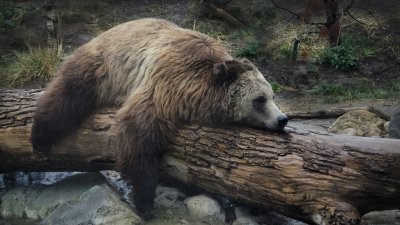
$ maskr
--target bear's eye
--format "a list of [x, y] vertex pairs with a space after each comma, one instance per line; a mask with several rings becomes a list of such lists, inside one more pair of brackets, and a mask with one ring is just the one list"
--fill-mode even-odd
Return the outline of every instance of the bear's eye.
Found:
[[263, 96], [259, 96], [253, 100], [254, 103], [259, 104], [264, 104], [266, 102], [266, 98]]

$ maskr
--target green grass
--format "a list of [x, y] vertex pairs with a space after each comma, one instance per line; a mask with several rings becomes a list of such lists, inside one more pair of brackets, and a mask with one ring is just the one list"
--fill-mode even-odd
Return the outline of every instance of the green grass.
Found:
[[241, 47], [235, 50], [235, 55], [236, 57], [255, 58], [260, 57], [263, 52], [263, 44], [257, 41], [251, 41], [246, 43]]
[[29, 47], [27, 51], [23, 52], [15, 52], [15, 57], [2, 62], [0, 71], [0, 84], [4, 87], [20, 87], [24, 85], [32, 82], [36, 82], [43, 83], [48, 81], [52, 78], [59, 63], [61, 59], [61, 53], [60, 48], [38, 47]]
[[352, 35], [343, 35], [341, 45], [336, 46], [327, 48], [323, 50], [319, 56], [320, 63], [329, 65], [341, 70], [347, 71], [352, 70], [357, 68], [360, 60], [367, 58], [374, 57], [376, 54], [376, 49], [372, 47], [370, 41], [364, 37]]
[[331, 47], [324, 50], [320, 55], [321, 63], [329, 65], [335, 67], [335, 69], [338, 69], [346, 71], [352, 70], [357, 68], [360, 57], [356, 52], [355, 48], [351, 46], [346, 44], [342, 44], [342, 45]]
[[400, 97], [400, 79], [396, 79], [388, 82], [381, 86], [377, 86], [370, 82], [363, 82], [353, 85], [333, 84], [327, 83], [323, 83], [315, 86], [307, 92], [319, 96], [327, 103], [334, 103], [352, 100], [367, 99], [392, 99]]
[[280, 84], [276, 81], [271, 81], [269, 82], [273, 90], [273, 91], [275, 94], [283, 92], [285, 89], [285, 87]]

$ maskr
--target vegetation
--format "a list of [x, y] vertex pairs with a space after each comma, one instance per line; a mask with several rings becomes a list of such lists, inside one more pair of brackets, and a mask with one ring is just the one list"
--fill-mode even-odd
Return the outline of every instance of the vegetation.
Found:
[[3, 63], [3, 69], [0, 73], [1, 78], [0, 82], [2, 86], [17, 87], [21, 87], [26, 84], [32, 83], [33, 82], [44, 83], [50, 80], [54, 74], [57, 67], [61, 59], [61, 45], [56, 48], [42, 47], [28, 47], [28, 50], [24, 52], [15, 52], [15, 57]]
[[337, 69], [340, 69], [346, 71], [352, 70], [357, 68], [358, 63], [361, 59], [371, 57], [375, 55], [375, 49], [369, 47], [370, 42], [365, 38], [358, 36], [348, 35], [344, 35], [342, 39], [341, 45], [336, 46], [324, 49], [320, 55], [320, 62], [334, 67]]
[[269, 82], [272, 88], [274, 93], [276, 94], [284, 91], [285, 89], [286, 88], [277, 82], [275, 81], [271, 81]]
[[358, 63], [359, 59], [353, 47], [345, 44], [344, 44], [332, 47], [323, 50], [320, 56], [321, 62], [322, 63], [327, 64], [341, 70], [348, 71], [357, 68]]
[[[85, 40], [119, 23], [138, 18], [153, 17], [168, 19], [183, 27], [205, 33], [217, 40], [229, 50], [233, 56], [249, 58], [260, 66], [261, 70], [267, 68], [265, 62], [274, 70], [271, 84], [275, 92], [279, 93], [287, 89], [276, 81], [288, 83], [303, 90], [317, 81], [334, 80], [337, 74], [347, 73], [350, 79], [365, 74], [372, 80], [390, 80], [399, 70], [394, 68], [400, 57], [400, 44], [398, 36], [390, 34], [379, 16], [374, 16], [360, 10], [352, 12], [363, 24], [357, 22], [347, 16], [342, 17], [341, 30], [342, 40], [340, 46], [330, 47], [327, 38], [323, 36], [319, 25], [313, 25], [300, 22], [296, 19], [290, 20], [285, 12], [261, 1], [233, 1], [223, 9], [245, 25], [245, 28], [238, 28], [215, 16], [210, 16], [206, 9], [197, 0], [184, 1], [152, 1], [145, 3], [139, 3], [134, 1], [72, 0], [57, 9], [60, 31], [70, 43], [64, 42], [65, 51], [73, 51], [83, 40], [76, 37], [82, 34]], [[20, 87], [33, 82], [42, 83], [50, 79], [62, 56], [60, 47], [43, 47], [46, 34], [37, 32], [36, 27], [32, 28], [31, 24], [44, 26], [43, 21], [31, 21], [28, 26], [26, 22], [31, 18], [43, 18], [43, 12], [35, 9], [41, 9], [42, 2], [0, 1], [0, 46], [8, 46], [5, 52], [0, 52], [0, 86]], [[353, 85], [324, 83], [315, 86], [308, 92], [323, 97], [329, 102], [366, 98], [393, 98], [399, 90], [398, 86], [400, 82], [396, 81], [385, 85], [376, 86], [372, 81]], [[307, 66], [307, 73], [295, 78], [291, 77], [299, 61]], [[295, 40], [299, 40], [296, 63], [292, 64], [293, 56], [293, 47]], [[325, 21], [325, 17], [316, 16], [311, 22], [318, 24]], [[12, 42], [1, 42], [6, 35]], [[296, 86], [297, 80], [304, 81], [301, 86]], [[32, 16], [32, 10], [36, 10], [36, 14]]]
[[6, 1], [1, 1], [0, 4], [0, 33], [4, 33], [10, 29], [18, 27], [21, 23], [23, 19], [27, 12], [27, 10], [25, 7], [15, 4], [17, 3]]
[[400, 97], [400, 79], [399, 79], [388, 82], [381, 86], [377, 86], [373, 83], [369, 82], [360, 82], [356, 84], [352, 85], [336, 84], [327, 83], [325, 82], [315, 86], [308, 92], [312, 94], [317, 95], [323, 98], [325, 102], [330, 103], [342, 102], [344, 101], [362, 99], [392, 99]]
[[236, 57], [255, 58], [259, 57], [262, 53], [263, 46], [260, 42], [254, 41], [246, 43], [243, 47], [237, 49], [235, 52]]

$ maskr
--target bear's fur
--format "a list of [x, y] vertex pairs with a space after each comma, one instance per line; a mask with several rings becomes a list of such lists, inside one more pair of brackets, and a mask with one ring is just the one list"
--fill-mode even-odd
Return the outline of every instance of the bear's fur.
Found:
[[91, 113], [94, 108], [108, 106], [122, 106], [117, 115], [117, 143], [116, 158], [117, 168], [134, 187], [133, 199], [138, 210], [145, 218], [149, 217], [153, 204], [158, 177], [158, 168], [161, 154], [181, 124], [193, 122], [212, 125], [236, 123], [275, 130], [281, 129], [287, 124], [287, 118], [274, 103], [271, 87], [258, 70], [247, 60], [236, 60], [215, 40], [201, 33], [181, 28], [167, 21], [155, 19], [143, 19], [125, 23], [106, 31], [78, 49], [64, 61], [56, 77], [49, 85], [46, 91], [39, 100], [32, 129], [31, 141], [34, 148], [45, 153], [63, 137], [78, 127], [81, 122]]

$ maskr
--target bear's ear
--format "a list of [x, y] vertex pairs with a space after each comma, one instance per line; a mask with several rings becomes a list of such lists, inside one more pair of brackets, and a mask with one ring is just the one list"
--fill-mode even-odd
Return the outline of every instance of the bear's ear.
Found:
[[216, 83], [220, 85], [227, 86], [229, 85], [238, 78], [238, 76], [248, 70], [249, 70], [248, 66], [245, 65], [245, 63], [235, 60], [226, 60], [228, 61], [221, 62], [214, 64], [213, 71], [214, 78]]
[[243, 63], [243, 68], [244, 66], [245, 71], [252, 70], [254, 69], [254, 66], [251, 62], [251, 61], [246, 58], [242, 58], [241, 62]]

